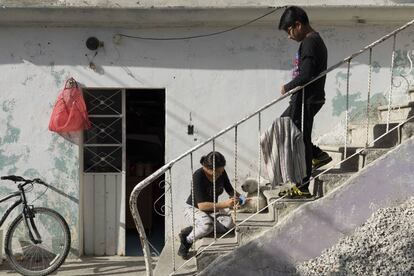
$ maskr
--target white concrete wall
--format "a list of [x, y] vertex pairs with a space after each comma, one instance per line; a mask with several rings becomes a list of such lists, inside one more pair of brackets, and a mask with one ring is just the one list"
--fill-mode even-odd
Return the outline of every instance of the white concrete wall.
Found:
[[0, 26], [11, 26], [86, 27], [127, 27], [134, 28], [175, 27], [189, 27], [235, 25], [245, 23], [279, 7], [279, 11], [260, 19], [254, 24], [275, 24], [284, 8], [289, 5], [303, 6], [314, 23], [327, 24], [353, 24], [357, 22], [362, 22], [370, 24], [401, 24], [412, 19], [414, 4], [413, 0], [396, 0], [392, 1], [380, 0], [373, 0], [361, 2], [356, 0], [346, 1], [333, 0], [329, 1], [238, 1], [141, 1], [119, 0], [112, 1], [90, 0], [74, 0], [70, 1], [54, 0], [35, 1], [31, 0], [0, 0]]
[[[144, 29], [76, 28], [6, 27], [0, 28], [0, 36], [4, 38], [0, 46], [0, 81], [2, 85], [0, 119], [0, 174], [14, 173], [29, 176], [42, 176], [67, 194], [66, 197], [50, 191], [39, 200], [42, 204], [51, 206], [61, 211], [70, 222], [74, 240], [73, 246], [77, 247], [78, 185], [78, 148], [47, 130], [49, 116], [54, 102], [65, 80], [71, 75], [86, 87], [166, 88], [166, 161], [172, 160], [185, 151], [265, 104], [279, 95], [280, 86], [290, 79], [293, 58], [298, 45], [290, 40], [273, 25], [247, 27], [218, 36], [192, 40], [170, 41], [148, 41], [123, 38], [118, 44], [113, 44], [113, 35], [119, 32], [134, 35], [162, 37], [184, 36], [214, 32], [223, 28], [186, 28]], [[314, 26], [322, 33], [329, 50], [329, 65], [333, 64], [393, 29], [393, 26], [356, 25], [350, 26], [333, 26]], [[344, 67], [331, 73], [327, 80], [327, 103], [316, 120], [315, 138], [335, 128], [343, 118], [343, 108], [345, 88]], [[239, 156], [238, 173], [239, 177], [256, 174], [258, 150], [257, 141], [257, 119], [250, 124], [240, 127], [238, 149]], [[181, 208], [189, 193], [190, 174], [189, 159], [185, 159], [173, 168], [173, 191], [176, 225], [182, 226]], [[374, 52], [375, 68], [373, 79], [373, 92], [378, 93], [386, 91], [390, 81], [391, 42], [387, 42]], [[352, 64], [352, 74], [351, 93], [356, 95], [350, 105], [355, 109], [364, 102], [367, 83], [366, 59], [365, 55]], [[232, 159], [234, 148], [234, 133], [230, 132], [217, 142], [217, 149], [223, 152], [228, 160], [228, 174], [234, 179], [234, 163]], [[263, 114], [262, 127], [266, 128], [287, 106], [286, 100]], [[412, 29], [397, 38], [397, 48], [402, 51], [411, 50], [414, 33]], [[95, 36], [106, 44], [96, 56], [84, 46], [88, 36]], [[193, 137], [186, 134], [191, 111], [196, 133]], [[200, 155], [213, 149], [210, 145], [194, 156], [196, 169]], [[97, 65], [96, 72], [87, 66], [91, 60]]]
[[244, 0], [228, 0], [224, 1], [216, 0], [194, 0], [190, 1], [186, 0], [177, 0], [173, 1], [163, 0], [142, 0], [138, 1], [122, 0], [39, 0], [1, 0], [0, 3], [6, 6], [71, 6], [114, 7], [112, 8], [127, 7], [234, 7], [232, 6], [240, 7], [247, 6], [245, 7], [266, 6], [285, 5], [314, 6], [328, 5], [356, 5], [360, 6], [364, 5], [391, 6], [398, 4], [412, 4], [414, 1], [410, 0], [367, 0], [363, 2], [355, 0], [346, 1], [338, 0], [300, 0], [282, 1], [264, 0], [260, 1]]

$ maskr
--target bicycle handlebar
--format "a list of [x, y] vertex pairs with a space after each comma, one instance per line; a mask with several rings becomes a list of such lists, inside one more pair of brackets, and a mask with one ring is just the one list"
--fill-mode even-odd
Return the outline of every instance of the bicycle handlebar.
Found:
[[0, 180], [10, 180], [16, 182], [22, 182], [29, 183], [33, 183], [33, 182], [45, 185], [47, 184], [42, 180], [39, 178], [31, 179], [33, 180], [27, 179], [22, 178], [24, 177], [14, 175], [11, 175], [7, 176], [1, 176]]

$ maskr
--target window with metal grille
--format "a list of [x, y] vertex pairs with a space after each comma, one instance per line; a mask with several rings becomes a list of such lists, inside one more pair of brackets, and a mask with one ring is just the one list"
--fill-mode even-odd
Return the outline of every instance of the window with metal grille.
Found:
[[84, 158], [84, 173], [107, 172], [122, 172], [122, 122], [123, 116], [122, 93], [122, 89], [84, 89], [84, 96], [90, 120], [92, 124], [92, 128], [84, 132], [84, 148], [83, 152]]

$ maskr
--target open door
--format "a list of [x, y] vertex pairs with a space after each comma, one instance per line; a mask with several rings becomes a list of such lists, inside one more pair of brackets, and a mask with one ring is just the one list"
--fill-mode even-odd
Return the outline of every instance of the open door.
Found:
[[[136, 185], [163, 165], [165, 152], [165, 91], [160, 89], [138, 90], [127, 89], [126, 92], [126, 202], [126, 255], [130, 256], [143, 255], [139, 238], [130, 210], [129, 201], [130, 194]], [[161, 251], [164, 245], [164, 231], [165, 227], [162, 209], [158, 204], [163, 205], [164, 200], [163, 197], [164, 189], [162, 183], [159, 185], [160, 180], [154, 182], [142, 191], [138, 199], [138, 207], [140, 214], [148, 239], [152, 246], [152, 251], [156, 253]]]

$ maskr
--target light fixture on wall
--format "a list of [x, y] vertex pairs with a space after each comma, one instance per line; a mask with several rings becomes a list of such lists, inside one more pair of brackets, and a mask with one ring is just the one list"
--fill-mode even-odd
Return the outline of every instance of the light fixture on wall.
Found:
[[98, 54], [99, 48], [103, 48], [104, 46], [104, 42], [100, 41], [95, 37], [89, 37], [86, 41], [86, 46], [89, 50], [94, 51], [95, 51], [95, 54], [90, 59], [88, 54], [85, 54], [86, 58], [87, 56], [89, 60], [89, 68], [96, 72], [98, 72], [98, 67], [93, 61], [93, 60], [96, 56]]
[[187, 127], [187, 134], [190, 135], [194, 135], [194, 125], [192, 123], [192, 116], [190, 111], [190, 119], [189, 123]]
[[89, 37], [86, 41], [86, 47], [90, 50], [94, 51], [104, 46], [104, 42], [100, 41], [95, 37]]

